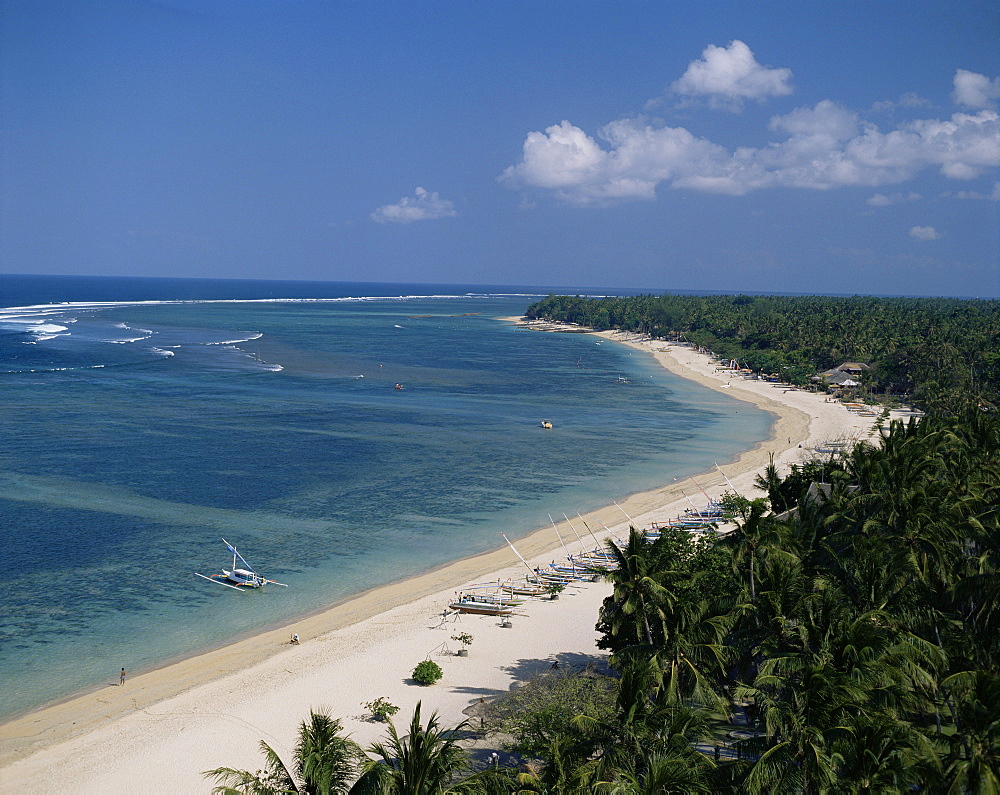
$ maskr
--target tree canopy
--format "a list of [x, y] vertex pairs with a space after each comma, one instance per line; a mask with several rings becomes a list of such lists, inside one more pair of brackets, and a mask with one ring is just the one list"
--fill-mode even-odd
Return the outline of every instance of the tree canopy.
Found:
[[601, 330], [623, 329], [666, 339], [682, 339], [709, 350], [720, 357], [736, 359], [755, 371], [778, 374], [789, 383], [806, 385], [812, 376], [847, 362], [861, 362], [872, 368], [865, 372], [865, 387], [879, 392], [904, 395], [925, 408], [960, 397], [996, 406], [1000, 401], [1000, 301], [935, 298], [709, 295], [650, 295], [599, 298], [551, 295], [528, 306], [527, 317], [575, 323]]

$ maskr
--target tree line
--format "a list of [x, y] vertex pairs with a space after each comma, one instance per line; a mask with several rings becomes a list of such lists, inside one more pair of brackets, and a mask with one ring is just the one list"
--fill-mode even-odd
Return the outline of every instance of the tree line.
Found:
[[601, 330], [623, 329], [666, 339], [683, 339], [722, 357], [739, 360], [755, 371], [778, 374], [789, 383], [805, 385], [813, 375], [851, 360], [871, 365], [865, 386], [873, 391], [904, 396], [925, 408], [972, 399], [993, 406], [1000, 404], [1000, 301], [935, 298], [709, 295], [704, 296], [652, 295], [595, 298], [551, 295], [530, 305], [526, 313], [529, 318], [571, 322]]
[[[738, 758], [720, 761], [702, 756], [699, 779], [677, 787], [678, 791], [728, 791], [758, 793], [923, 792], [1000, 793], [1000, 583], [997, 566], [1000, 549], [1000, 416], [974, 408], [960, 417], [929, 416], [920, 422], [890, 424], [879, 447], [864, 443], [823, 467], [825, 484], [803, 476], [800, 470], [780, 479], [772, 465], [758, 480], [770, 498], [751, 500], [729, 494], [728, 504], [739, 514], [733, 531], [721, 537], [694, 539], [678, 530], [650, 543], [636, 530], [619, 553], [619, 568], [608, 575], [616, 585], [601, 613], [602, 644], [623, 671], [645, 678], [641, 708], [680, 716], [693, 709], [706, 722], [714, 711], [742, 718], [747, 730], [735, 744]], [[645, 752], [633, 761], [639, 775], [654, 775], [654, 760]], [[679, 763], [692, 743], [675, 753]], [[684, 735], [693, 743], [705, 734]], [[790, 497], [789, 480], [798, 490]]]
[[[422, 725], [418, 707], [405, 738], [390, 729], [388, 742], [371, 747], [371, 757], [350, 748], [351, 770], [320, 759], [304, 722], [297, 779], [270, 756], [265, 772], [211, 770], [222, 792], [543, 793], [904, 793], [999, 793], [1000, 778], [1000, 415], [973, 407], [956, 417], [938, 414], [885, 427], [880, 446], [864, 442], [824, 463], [799, 466], [783, 478], [770, 465], [757, 480], [767, 499], [725, 495], [736, 528], [723, 535], [665, 529], [653, 540], [635, 527], [621, 544], [607, 543], [618, 565], [601, 573], [614, 585], [600, 612], [597, 628], [615, 673], [609, 677], [548, 677], [548, 682], [514, 691], [518, 701], [497, 703], [490, 725], [509, 734], [524, 763], [517, 767], [496, 765], [469, 776], [468, 760], [458, 743], [466, 726], [443, 732], [433, 717]], [[340, 779], [303, 780], [308, 771], [329, 771]]]

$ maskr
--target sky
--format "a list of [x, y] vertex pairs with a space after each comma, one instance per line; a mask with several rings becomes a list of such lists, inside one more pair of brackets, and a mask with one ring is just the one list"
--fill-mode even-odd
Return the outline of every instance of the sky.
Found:
[[325, 0], [49, 0], [0, 0], [0, 273], [330, 280], [755, 292], [1000, 297], [1000, 5], [990, 0], [669, 0]]

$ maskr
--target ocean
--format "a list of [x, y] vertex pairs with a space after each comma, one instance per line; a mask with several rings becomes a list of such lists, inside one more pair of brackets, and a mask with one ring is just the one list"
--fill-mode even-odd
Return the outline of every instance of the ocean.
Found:
[[[4, 582], [0, 595], [0, 720], [112, 680], [121, 666], [135, 673], [309, 613], [352, 594], [502, 545], [501, 531], [514, 539], [548, 523], [548, 515], [581, 513], [724, 463], [769, 434], [770, 415], [664, 371], [650, 357], [588, 335], [528, 333], [498, 318], [520, 315], [541, 290], [479, 286], [17, 276], [0, 276], [0, 548]], [[239, 594], [200, 579], [232, 563], [222, 539], [234, 544], [257, 570], [289, 587]], [[554, 431], [541, 430], [541, 419], [552, 420]]]

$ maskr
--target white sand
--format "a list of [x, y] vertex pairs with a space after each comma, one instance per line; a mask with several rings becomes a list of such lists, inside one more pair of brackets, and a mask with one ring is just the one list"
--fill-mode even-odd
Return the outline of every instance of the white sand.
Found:
[[[610, 589], [604, 582], [571, 588], [557, 601], [530, 602], [507, 629], [494, 617], [466, 615], [441, 622], [449, 598], [464, 584], [524, 575], [525, 569], [508, 548], [462, 561], [402, 583], [378, 589], [293, 624], [131, 679], [124, 686], [110, 685], [0, 726], [0, 791], [26, 793], [97, 793], [208, 792], [211, 784], [200, 772], [220, 765], [256, 770], [260, 768], [259, 740], [264, 739], [288, 761], [298, 725], [311, 708], [322, 708], [342, 719], [347, 731], [363, 746], [384, 735], [385, 725], [366, 721], [362, 703], [384, 696], [401, 708], [394, 722], [404, 727], [419, 699], [425, 712], [438, 709], [445, 726], [464, 720], [463, 710], [480, 698], [506, 691], [514, 681], [546, 669], [557, 659], [566, 667], [604, 658], [595, 645], [598, 608]], [[734, 377], [691, 349], [674, 347], [670, 352], [654, 354], [661, 363], [677, 373], [761, 406], [776, 415], [774, 437], [722, 467], [736, 488], [745, 496], [757, 496], [752, 483], [772, 452], [782, 466], [812, 457], [808, 449], [824, 441], [869, 435], [875, 418], [859, 417], [821, 396]], [[674, 517], [689, 505], [675, 485], [635, 495], [619, 502], [639, 527]], [[557, 539], [550, 526], [517, 543], [518, 550], [535, 563], [556, 558]], [[408, 679], [415, 664], [428, 656], [443, 667], [444, 679], [432, 687], [420, 687]], [[622, 510], [612, 506], [587, 516], [624, 536], [628, 529]], [[697, 485], [714, 498], [729, 488], [718, 470], [696, 477]], [[461, 631], [475, 636], [468, 658], [453, 655], [460, 645], [450, 637]], [[627, 342], [645, 351], [667, 347], [661, 342]], [[287, 645], [292, 631], [303, 637], [301, 646]], [[575, 537], [566, 525], [560, 527], [567, 540]], [[691, 495], [698, 492], [690, 482], [682, 487]], [[624, 342], [626, 335], [604, 334]]]

